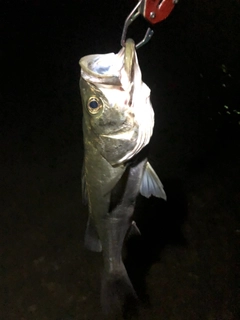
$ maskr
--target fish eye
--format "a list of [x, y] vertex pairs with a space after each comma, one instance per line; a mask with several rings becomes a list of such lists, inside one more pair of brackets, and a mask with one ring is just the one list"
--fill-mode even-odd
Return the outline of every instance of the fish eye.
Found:
[[87, 104], [88, 109], [91, 114], [97, 114], [102, 107], [103, 105], [102, 101], [98, 98], [94, 97], [90, 97], [88, 101], [88, 106]]

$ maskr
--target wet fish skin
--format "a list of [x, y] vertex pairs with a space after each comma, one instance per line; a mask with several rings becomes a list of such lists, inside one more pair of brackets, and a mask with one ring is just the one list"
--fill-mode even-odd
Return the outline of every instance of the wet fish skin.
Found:
[[[139, 192], [140, 185], [143, 172], [147, 159], [145, 158], [139, 163], [134, 163], [130, 165], [129, 163], [113, 166], [103, 157], [96, 146], [101, 143], [101, 139], [92, 128], [91, 121], [88, 114], [85, 114], [83, 125], [85, 151], [84, 162], [84, 176], [86, 177], [87, 199], [89, 206], [89, 225], [86, 231], [85, 240], [85, 246], [93, 251], [101, 251], [103, 248], [103, 260], [104, 268], [102, 280], [101, 301], [103, 308], [106, 313], [111, 313], [111, 308], [118, 310], [122, 310], [122, 305], [126, 302], [124, 297], [130, 297], [131, 301], [137, 300], [137, 296], [128, 277], [125, 267], [122, 261], [122, 248], [125, 236], [132, 223], [132, 216], [136, 198]], [[85, 80], [81, 79], [81, 87], [88, 95], [94, 93], [87, 90]], [[111, 148], [115, 148], [112, 141]], [[118, 296], [120, 291], [121, 297]]]
[[[126, 49], [121, 50], [117, 57], [116, 63], [122, 62], [123, 66], [119, 70], [119, 77], [115, 75], [106, 77], [100, 73], [109, 69], [100, 64], [99, 73], [95, 76], [94, 64], [97, 60], [97, 55], [88, 56], [81, 59], [82, 75], [80, 83], [83, 111], [84, 154], [83, 175], [83, 194], [88, 203], [89, 213], [88, 225], [85, 236], [85, 246], [94, 251], [103, 251], [103, 261], [104, 267], [102, 281], [101, 302], [105, 311], [110, 312], [113, 308], [120, 311], [130, 298], [131, 303], [136, 300], [137, 296], [127, 274], [122, 258], [122, 249], [125, 237], [132, 224], [132, 217], [139, 189], [148, 198], [151, 194], [165, 198], [165, 194], [160, 181], [151, 167], [147, 162], [147, 145], [152, 134], [153, 122], [153, 112], [148, 95], [147, 89], [141, 81], [141, 74], [132, 42], [126, 41]], [[141, 95], [141, 89], [145, 89], [146, 98], [138, 100], [137, 94]], [[139, 105], [134, 102], [144, 101]]]

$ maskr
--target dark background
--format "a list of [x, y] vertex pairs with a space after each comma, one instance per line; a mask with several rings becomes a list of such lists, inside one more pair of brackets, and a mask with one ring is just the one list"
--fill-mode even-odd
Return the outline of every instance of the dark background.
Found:
[[[118, 52], [124, 20], [135, 5], [135, 1], [20, 0], [16, 1], [0, 1], [0, 57], [1, 61], [0, 112], [0, 188], [1, 192], [0, 217], [0, 319], [19, 320], [67, 320], [71, 319], [84, 320], [103, 319], [99, 302], [101, 262], [101, 255], [86, 251], [83, 247], [83, 238], [88, 210], [81, 203], [81, 165], [83, 157], [83, 147], [81, 125], [81, 104], [78, 84], [80, 72], [78, 61], [85, 54]], [[239, 186], [240, 70], [240, 1], [180, 0], [173, 12], [165, 21], [153, 27], [155, 34], [147, 45], [137, 51], [144, 80], [150, 88], [156, 123], [149, 158], [152, 165], [163, 182], [168, 196], [167, 204], [157, 199], [139, 199], [135, 216], [143, 237], [130, 240], [126, 263], [130, 275], [142, 302], [138, 319], [193, 320], [238, 320], [239, 308], [239, 243], [240, 231], [239, 210], [240, 190]], [[149, 24], [140, 17], [129, 29], [129, 35], [139, 42]]]

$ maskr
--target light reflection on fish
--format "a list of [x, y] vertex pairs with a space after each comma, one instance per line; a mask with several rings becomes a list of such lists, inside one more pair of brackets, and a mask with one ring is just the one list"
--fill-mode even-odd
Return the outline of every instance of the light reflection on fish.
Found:
[[88, 202], [89, 216], [85, 238], [85, 246], [92, 251], [103, 252], [104, 269], [103, 273], [101, 299], [103, 307], [106, 311], [111, 311], [111, 307], [122, 308], [127, 301], [129, 297], [136, 298], [135, 292], [127, 274], [122, 258], [122, 247], [126, 234], [132, 230], [139, 231], [132, 219], [136, 198], [139, 192], [144, 196], [148, 197], [152, 195], [166, 200], [166, 196], [161, 182], [147, 160], [146, 147], [150, 141], [154, 124], [154, 114], [150, 100], [150, 89], [143, 83], [133, 40], [128, 39], [125, 46], [117, 53], [84, 56], [80, 61], [81, 71], [80, 88], [82, 100], [83, 115], [84, 151], [83, 178], [83, 197]]

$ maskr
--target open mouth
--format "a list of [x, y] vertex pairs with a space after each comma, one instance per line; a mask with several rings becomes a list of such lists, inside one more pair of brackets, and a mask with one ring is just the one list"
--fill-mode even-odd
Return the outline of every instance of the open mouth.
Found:
[[[118, 54], [111, 53], [107, 54], [95, 54], [86, 56], [80, 59], [81, 73], [82, 77], [87, 81], [100, 84], [107, 85], [121, 86], [125, 88], [129, 88], [129, 83], [132, 83], [134, 76], [133, 68], [134, 64], [135, 49], [135, 45], [132, 39], [126, 39], [125, 47], [120, 50]], [[124, 70], [125, 75], [123, 77], [122, 72]]]

